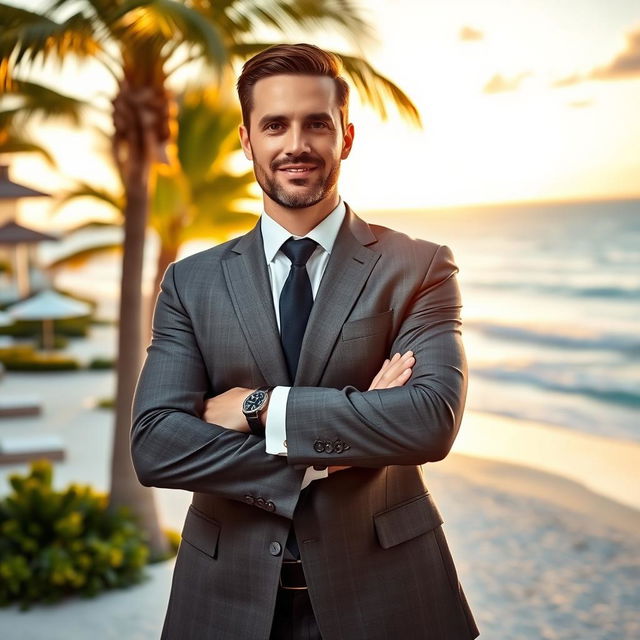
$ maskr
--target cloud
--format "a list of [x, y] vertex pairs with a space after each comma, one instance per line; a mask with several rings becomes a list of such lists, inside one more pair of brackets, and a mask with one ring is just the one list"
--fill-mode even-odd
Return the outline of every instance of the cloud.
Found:
[[492, 94], [504, 92], [514, 91], [518, 90], [523, 80], [532, 75], [532, 73], [528, 71], [509, 78], [505, 77], [500, 74], [495, 74], [487, 83], [483, 89], [483, 93]]
[[557, 80], [552, 83], [552, 87], [557, 88], [566, 87], [590, 80], [595, 80], [608, 81], [640, 77], [640, 28], [626, 34], [626, 47], [610, 61], [601, 66], [592, 69], [584, 74], [574, 74]]
[[557, 88], [565, 87], [580, 83], [585, 80], [585, 76], [577, 74], [574, 74], [557, 80], [552, 83], [552, 87]]
[[589, 99], [584, 99], [586, 100], [580, 100], [574, 101], [567, 103], [569, 107], [576, 108], [585, 108], [589, 107], [593, 105], [593, 101]]
[[484, 39], [484, 33], [479, 30], [467, 25], [465, 25], [460, 29], [459, 34], [459, 39], [462, 41], [476, 41]]
[[592, 78], [602, 80], [614, 80], [627, 78], [636, 76], [640, 76], [640, 28], [631, 32], [626, 35], [626, 48], [611, 61], [604, 66], [593, 69], [590, 75]]

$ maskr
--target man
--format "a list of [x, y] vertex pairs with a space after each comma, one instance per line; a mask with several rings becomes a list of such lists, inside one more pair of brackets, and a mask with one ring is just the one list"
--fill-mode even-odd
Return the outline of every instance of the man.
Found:
[[154, 316], [153, 339], [137, 387], [133, 410], [132, 456], [139, 479], [145, 485], [194, 491], [176, 562], [163, 639], [272, 640], [280, 639], [373, 640], [401, 637], [405, 640], [468, 640], [478, 635], [442, 530], [442, 518], [426, 486], [420, 465], [446, 457], [458, 432], [465, 402], [467, 369], [460, 331], [460, 299], [451, 249], [362, 221], [340, 198], [337, 187], [340, 162], [350, 154], [355, 128], [347, 120], [348, 89], [334, 57], [315, 47], [301, 44], [275, 46], [247, 61], [237, 84], [244, 118], [240, 131], [242, 146], [263, 191], [264, 213], [256, 226], [246, 235], [171, 264], [165, 273]]

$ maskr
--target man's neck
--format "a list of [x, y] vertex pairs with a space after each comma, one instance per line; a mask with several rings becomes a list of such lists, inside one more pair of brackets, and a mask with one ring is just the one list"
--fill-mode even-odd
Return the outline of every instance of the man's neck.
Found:
[[264, 207], [265, 211], [269, 216], [293, 235], [298, 236], [304, 236], [315, 227], [337, 207], [340, 201], [339, 195], [337, 191], [312, 206], [298, 209], [285, 208], [264, 195]]

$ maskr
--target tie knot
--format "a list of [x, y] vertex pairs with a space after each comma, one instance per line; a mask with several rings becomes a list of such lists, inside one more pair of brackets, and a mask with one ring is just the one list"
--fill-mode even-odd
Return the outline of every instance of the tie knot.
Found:
[[318, 243], [314, 240], [310, 238], [304, 238], [297, 240], [291, 238], [283, 243], [281, 249], [286, 256], [290, 259], [293, 265], [298, 266], [305, 266]]

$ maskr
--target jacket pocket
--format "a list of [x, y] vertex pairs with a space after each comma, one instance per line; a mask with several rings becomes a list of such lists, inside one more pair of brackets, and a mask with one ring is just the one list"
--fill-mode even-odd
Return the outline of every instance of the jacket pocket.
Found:
[[212, 558], [217, 558], [218, 543], [221, 526], [218, 522], [206, 516], [191, 505], [189, 507], [182, 532], [182, 539]]
[[434, 529], [443, 523], [443, 519], [430, 493], [426, 492], [373, 515], [374, 524], [378, 540], [381, 546], [386, 549], [406, 541]]
[[393, 314], [393, 308], [389, 310], [367, 317], [350, 320], [343, 325], [341, 334], [342, 340], [348, 340], [375, 335], [385, 332], [390, 326]]

